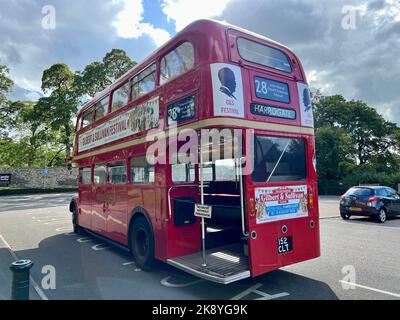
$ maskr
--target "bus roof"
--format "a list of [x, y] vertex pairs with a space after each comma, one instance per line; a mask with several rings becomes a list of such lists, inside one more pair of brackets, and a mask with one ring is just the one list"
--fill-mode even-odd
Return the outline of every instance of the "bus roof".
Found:
[[294, 53], [287, 47], [280, 43], [269, 38], [245, 29], [223, 22], [211, 19], [200, 19], [191, 23], [160, 47], [158, 48], [148, 56], [103, 90], [95, 95], [92, 99], [83, 106], [78, 113], [78, 116], [93, 105], [122, 84], [131, 78], [134, 73], [138, 72], [147, 67], [150, 62], [154, 60], [155, 57], [167, 47], [169, 47], [175, 40], [177, 38], [183, 34], [188, 33], [192, 31], [205, 30], [225, 31], [229, 29], [235, 30], [252, 36], [280, 47], [294, 55]]

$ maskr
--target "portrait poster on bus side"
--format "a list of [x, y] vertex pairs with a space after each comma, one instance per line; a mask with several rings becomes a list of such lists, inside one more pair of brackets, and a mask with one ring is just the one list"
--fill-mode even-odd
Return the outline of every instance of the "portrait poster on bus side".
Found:
[[140, 132], [142, 132], [159, 126], [159, 97], [155, 97], [109, 120], [103, 124], [84, 133], [79, 136], [78, 152], [80, 152], [112, 142]]
[[256, 217], [256, 223], [258, 224], [275, 221], [294, 218], [307, 217], [308, 215], [307, 202], [307, 185], [299, 185], [297, 186], [289, 186], [273, 187], [257, 188], [255, 191]]
[[211, 64], [211, 69], [213, 93], [214, 111], [214, 116], [226, 116], [244, 118], [244, 112], [243, 87], [241, 71], [240, 67], [234, 65], [223, 63]]
[[303, 83], [298, 83], [297, 85], [298, 89], [299, 99], [300, 108], [301, 124], [303, 126], [314, 128], [313, 109], [309, 89], [307, 85]]

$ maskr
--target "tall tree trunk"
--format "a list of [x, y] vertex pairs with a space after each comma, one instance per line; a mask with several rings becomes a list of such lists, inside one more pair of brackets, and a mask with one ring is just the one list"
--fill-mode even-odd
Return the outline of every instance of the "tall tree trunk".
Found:
[[71, 136], [71, 129], [69, 123], [66, 123], [65, 126], [65, 148], [67, 155], [67, 157], [71, 155], [71, 144], [70, 140]]

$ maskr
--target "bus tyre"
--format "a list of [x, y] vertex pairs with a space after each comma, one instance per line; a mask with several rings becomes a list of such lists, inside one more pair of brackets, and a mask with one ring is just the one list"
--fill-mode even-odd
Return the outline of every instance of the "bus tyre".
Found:
[[342, 219], [347, 220], [349, 220], [351, 216], [350, 214], [346, 213], [340, 213], [340, 214], [342, 218]]
[[150, 270], [154, 262], [154, 241], [150, 227], [147, 221], [144, 217], [139, 217], [134, 221], [132, 230], [130, 238], [130, 247], [137, 266], [143, 270]]
[[384, 208], [380, 208], [382, 209], [379, 209], [377, 216], [377, 220], [379, 223], [383, 223], [385, 222], [387, 218], [386, 211]]
[[79, 226], [77, 222], [77, 211], [76, 207], [74, 207], [72, 215], [73, 232], [76, 234], [81, 234], [83, 233], [82, 229], [83, 228]]

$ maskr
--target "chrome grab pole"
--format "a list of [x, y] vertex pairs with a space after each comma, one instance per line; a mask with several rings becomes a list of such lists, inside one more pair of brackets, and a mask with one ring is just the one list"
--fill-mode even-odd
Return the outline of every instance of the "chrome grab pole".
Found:
[[238, 168], [240, 185], [240, 198], [241, 214], [242, 232], [245, 237], [248, 237], [248, 232], [246, 231], [245, 218], [244, 198], [243, 176], [242, 164], [244, 163], [245, 157], [240, 157], [239, 160]]
[[[200, 143], [200, 188], [201, 200], [201, 204], [204, 205], [204, 190], [203, 171], [203, 157], [202, 146]], [[200, 266], [205, 267], [207, 266], [205, 249], [205, 222], [204, 217], [201, 218], [202, 238], [202, 250], [203, 262]]]

